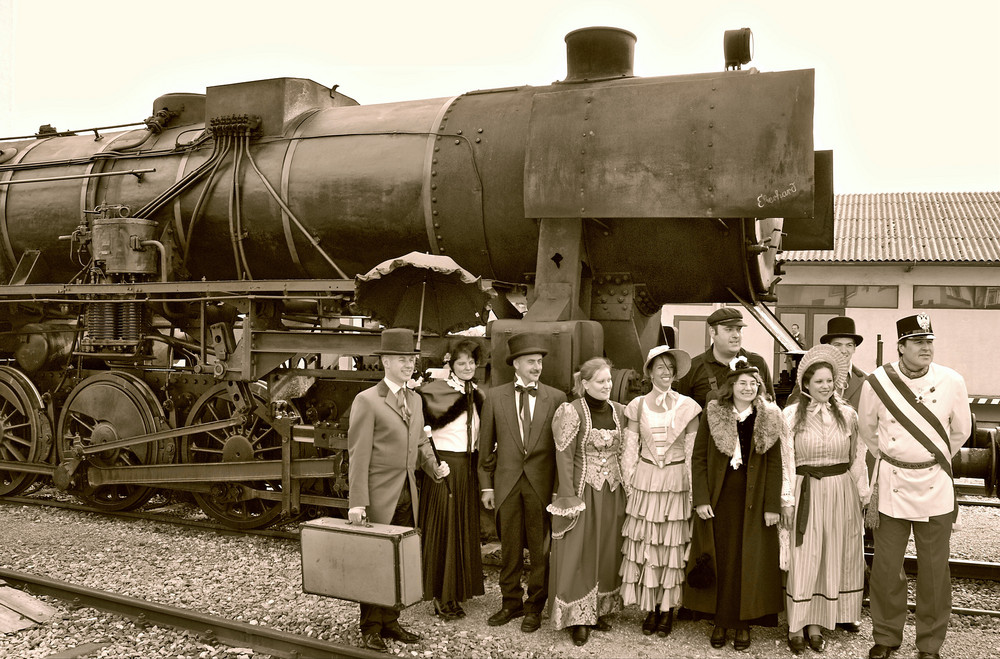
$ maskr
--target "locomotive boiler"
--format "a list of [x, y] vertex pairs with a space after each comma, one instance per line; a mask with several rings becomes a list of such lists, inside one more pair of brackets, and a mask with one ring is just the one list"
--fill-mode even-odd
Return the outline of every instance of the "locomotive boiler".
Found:
[[[768, 300], [785, 218], [814, 218], [821, 205], [812, 138], [813, 71], [763, 73], [753, 69], [641, 79], [631, 71], [635, 35], [617, 28], [588, 28], [567, 34], [568, 75], [550, 86], [477, 90], [452, 97], [364, 106], [338, 91], [304, 79], [282, 78], [210, 87], [205, 94], [165, 94], [139, 130], [105, 133], [102, 128], [64, 134], [47, 127], [34, 136], [0, 142], [0, 494], [12, 497], [44, 477], [98, 509], [121, 510], [140, 506], [160, 489], [189, 492], [206, 513], [237, 529], [267, 526], [282, 516], [346, 507], [346, 425], [352, 396], [381, 377], [363, 359], [377, 347], [378, 334], [352, 307], [354, 276], [389, 258], [413, 251], [449, 255], [467, 270], [492, 281], [499, 294], [487, 339], [493, 354], [490, 378], [503, 379], [505, 337], [529, 327], [552, 334], [555, 347], [544, 373], [549, 382], [566, 389], [573, 366], [598, 353], [616, 361], [618, 397], [628, 395], [644, 351], [655, 344], [662, 303]], [[528, 305], [523, 314], [510, 302], [522, 294]], [[441, 339], [428, 338], [423, 350], [433, 352]]]

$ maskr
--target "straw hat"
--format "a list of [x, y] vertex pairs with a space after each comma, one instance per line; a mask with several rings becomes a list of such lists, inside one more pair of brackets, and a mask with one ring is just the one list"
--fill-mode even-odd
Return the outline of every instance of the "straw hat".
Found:
[[799, 387], [800, 391], [804, 390], [802, 379], [807, 369], [813, 364], [822, 362], [832, 365], [835, 387], [839, 391], [845, 389], [848, 365], [846, 358], [839, 350], [828, 344], [819, 344], [809, 349], [802, 358], [797, 367], [796, 382]]
[[668, 354], [672, 356], [675, 363], [676, 369], [674, 375], [674, 379], [681, 379], [690, 369], [692, 361], [690, 355], [686, 351], [679, 349], [672, 349], [669, 345], [665, 344], [652, 348], [648, 353], [644, 364], [643, 371], [647, 376], [649, 373], [649, 368], [654, 359], [663, 354]]

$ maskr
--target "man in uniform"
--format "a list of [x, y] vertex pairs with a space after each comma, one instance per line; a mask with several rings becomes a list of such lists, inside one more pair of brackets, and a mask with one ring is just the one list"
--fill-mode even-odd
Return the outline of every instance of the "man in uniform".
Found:
[[[837, 349], [846, 359], [849, 367], [845, 388], [838, 392], [856, 411], [858, 407], [862, 386], [867, 375], [864, 371], [853, 364], [853, 358], [856, 348], [863, 341], [863, 337], [856, 333], [854, 320], [845, 316], [839, 316], [830, 319], [827, 324], [827, 333], [820, 338], [820, 343], [829, 344]], [[797, 384], [787, 398], [786, 406], [798, 400], [799, 390]]]
[[[415, 367], [414, 332], [407, 329], [387, 329], [382, 332], [380, 350], [375, 353], [380, 356], [386, 376], [378, 384], [358, 394], [350, 410], [348, 436], [349, 474], [349, 518], [352, 524], [361, 524], [366, 517], [376, 523], [412, 527], [417, 516], [417, 496], [415, 469], [418, 465], [437, 481], [449, 474], [448, 463], [437, 463], [427, 437], [423, 432], [423, 415], [420, 396], [406, 387]], [[422, 637], [403, 628], [398, 623], [397, 609], [361, 603], [360, 608], [360, 626], [364, 647], [386, 652], [385, 638], [413, 644]]]
[[923, 313], [897, 320], [899, 361], [876, 368], [862, 387], [859, 406], [859, 431], [871, 454], [876, 455], [875, 484], [868, 517], [878, 519], [874, 534], [875, 545], [870, 584], [871, 613], [874, 643], [869, 653], [870, 659], [886, 659], [900, 646], [907, 612], [907, 583], [902, 570], [904, 555], [912, 528], [916, 545], [918, 569], [916, 591], [916, 643], [919, 659], [938, 659], [950, 616], [951, 588], [949, 565], [950, 535], [958, 511], [950, 462], [973, 430], [965, 380], [952, 369], [933, 363], [935, 338], [928, 315]]
[[[523, 615], [522, 632], [535, 632], [539, 627], [548, 589], [548, 555], [550, 543], [550, 519], [546, 508], [554, 493], [555, 469], [555, 451], [551, 422], [555, 411], [566, 399], [565, 393], [539, 382], [543, 358], [547, 353], [544, 336], [532, 333], [512, 335], [508, 341], [509, 354], [506, 361], [515, 368], [516, 381], [492, 389], [487, 393], [481, 417], [479, 473], [483, 504], [487, 510], [496, 510], [501, 546], [501, 568], [499, 580], [503, 600], [501, 609], [487, 619], [490, 626], [499, 626]], [[526, 546], [529, 551], [530, 566], [526, 600], [522, 601], [523, 550]]]
[[693, 358], [690, 370], [686, 375], [675, 383], [674, 387], [677, 392], [691, 397], [704, 409], [707, 400], [715, 397], [715, 392], [726, 380], [730, 361], [738, 355], [747, 357], [749, 365], [758, 369], [768, 395], [774, 401], [774, 392], [769, 370], [763, 357], [756, 353], [750, 352], [742, 348], [742, 332], [746, 324], [740, 311], [732, 307], [723, 307], [712, 312], [707, 319], [712, 344], [707, 351]]

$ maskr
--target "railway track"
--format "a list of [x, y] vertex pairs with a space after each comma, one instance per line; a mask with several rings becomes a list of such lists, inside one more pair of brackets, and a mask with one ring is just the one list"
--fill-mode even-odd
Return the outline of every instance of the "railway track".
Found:
[[139, 626], [158, 625], [193, 631], [203, 636], [234, 647], [249, 647], [259, 652], [282, 658], [313, 658], [317, 659], [352, 658], [375, 659], [384, 655], [353, 646], [331, 643], [311, 638], [190, 610], [125, 596], [27, 573], [0, 569], [0, 578], [12, 585], [24, 588], [36, 594], [52, 596], [78, 607], [90, 607], [128, 618]]

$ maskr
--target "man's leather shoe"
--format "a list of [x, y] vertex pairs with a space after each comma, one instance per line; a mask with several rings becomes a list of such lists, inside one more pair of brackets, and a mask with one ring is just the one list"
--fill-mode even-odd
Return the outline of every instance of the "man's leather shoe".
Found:
[[524, 614], [524, 617], [521, 624], [521, 631], [527, 633], [531, 633], [536, 631], [540, 628], [541, 618], [539, 614], [529, 612]]
[[715, 626], [711, 635], [710, 642], [713, 648], [720, 648], [724, 646], [726, 642], [727, 629], [717, 626]]
[[488, 619], [488, 625], [493, 626], [499, 626], [504, 625], [516, 618], [524, 615], [525, 613], [523, 606], [519, 606], [515, 608], [504, 607], [492, 615]]
[[837, 623], [836, 627], [850, 633], [858, 633], [860, 630], [860, 624], [857, 622], [846, 622], [842, 623]]
[[879, 644], [875, 644], [869, 651], [868, 655], [869, 659], [888, 659], [893, 652], [899, 648], [899, 646], [887, 646]]
[[824, 652], [826, 645], [826, 641], [824, 637], [820, 634], [814, 634], [809, 636], [808, 642], [810, 647], [817, 652]]
[[735, 650], [745, 650], [749, 648], [751, 643], [749, 629], [738, 629], [736, 631], [733, 645]]
[[404, 630], [398, 623], [392, 625], [383, 627], [381, 631], [381, 637], [399, 641], [408, 644], [415, 643], [422, 639], [421, 635]]
[[805, 650], [806, 646], [806, 642], [804, 636], [788, 636], [788, 646], [792, 653], [796, 655], [802, 654]]
[[600, 616], [597, 620], [596, 624], [592, 628], [598, 631], [605, 632], [611, 631], [613, 627], [611, 623], [609, 622], [605, 616]]
[[940, 659], [940, 654], [936, 652], [930, 652], [918, 651], [918, 659]]
[[590, 631], [590, 627], [586, 625], [577, 625], [572, 628], [571, 636], [573, 641], [576, 646], [582, 646], [586, 644], [588, 640]]
[[657, 625], [657, 611], [654, 610], [649, 612], [642, 624], [641, 629], [643, 634], [648, 636], [653, 634]]
[[388, 652], [388, 647], [378, 633], [372, 632], [362, 634], [362, 643], [365, 648], [381, 652]]

